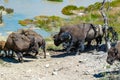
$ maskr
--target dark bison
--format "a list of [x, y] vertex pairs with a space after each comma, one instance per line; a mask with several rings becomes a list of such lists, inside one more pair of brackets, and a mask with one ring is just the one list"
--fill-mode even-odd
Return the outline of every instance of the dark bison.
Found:
[[60, 28], [60, 32], [57, 34], [53, 36], [54, 40], [54, 44], [57, 46], [58, 46], [62, 43], [68, 43], [67, 48], [68, 46], [67, 51], [68, 52], [69, 52], [71, 48], [75, 46], [76, 48], [77, 53], [79, 53], [79, 51], [83, 51], [84, 49], [84, 42], [87, 41], [89, 46], [91, 42], [91, 40], [96, 39], [97, 43], [97, 46], [100, 42], [101, 43], [103, 35], [103, 31], [102, 26], [96, 26], [92, 24], [87, 23], [83, 23], [83, 24], [74, 25], [70, 26], [65, 26]]
[[[111, 42], [117, 42], [118, 41], [118, 33], [114, 30], [114, 28], [110, 26], [110, 27], [109, 26], [107, 30], [108, 30], [108, 35], [106, 36], [111, 39], [110, 40]], [[111, 35], [111, 36], [110, 36]], [[110, 37], [111, 37], [111, 38]]]
[[17, 54], [18, 58], [19, 61], [22, 62], [23, 62], [23, 54], [21, 53], [25, 52], [34, 51], [38, 51], [38, 48], [34, 46], [36, 45], [34, 38], [34, 36], [32, 40], [31, 38], [31, 40], [24, 35], [22, 35], [18, 33], [12, 33], [8, 36], [5, 46], [8, 50], [12, 50], [13, 51]]
[[[33, 47], [37, 47], [36, 46], [40, 48], [41, 47], [44, 53], [44, 58], [46, 58], [46, 43], [44, 39], [41, 35], [36, 33], [35, 31], [28, 29], [25, 30], [24, 29], [18, 30], [18, 34], [19, 33], [22, 35], [24, 35], [31, 40], [33, 36], [36, 44], [37, 45]], [[35, 56], [39, 53], [38, 52], [34, 52], [36, 53]], [[36, 49], [36, 51], [37, 51], [37, 50]]]
[[114, 46], [116, 47], [111, 47], [108, 51], [108, 53], [107, 60], [106, 60], [108, 64], [112, 65], [113, 64], [115, 60], [119, 60], [120, 62], [120, 41], [118, 41], [116, 45]]

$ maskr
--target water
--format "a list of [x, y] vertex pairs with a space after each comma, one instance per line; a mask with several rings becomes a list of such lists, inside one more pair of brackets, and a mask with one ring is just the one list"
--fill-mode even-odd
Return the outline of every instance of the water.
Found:
[[[99, 2], [102, 0], [64, 0], [64, 2], [52, 2], [45, 0], [9, 0], [8, 3], [3, 3], [5, 2], [0, 1], [0, 4], [5, 6], [6, 7], [14, 9], [14, 14], [12, 15], [7, 15], [3, 16], [4, 24], [4, 25], [0, 27], [0, 33], [2, 33], [2, 35], [8, 35], [7, 32], [16, 31], [19, 29], [24, 28], [24, 27], [18, 24], [18, 20], [22, 20], [28, 18], [32, 19], [33, 18], [36, 16], [41, 15], [45, 15], [50, 16], [54, 15], [57, 16], [64, 17], [66, 16], [61, 13], [62, 8], [68, 5], [75, 5], [79, 7], [80, 6], [87, 6], [94, 3], [99, 1]], [[43, 36], [46, 37], [50, 35], [49, 33], [45, 31], [40, 29], [38, 29], [34, 30]]]

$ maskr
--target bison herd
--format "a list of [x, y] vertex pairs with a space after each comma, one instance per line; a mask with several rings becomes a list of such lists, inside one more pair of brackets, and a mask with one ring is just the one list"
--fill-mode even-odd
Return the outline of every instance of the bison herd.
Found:
[[[74, 51], [77, 54], [79, 54], [84, 51], [85, 51], [85, 48], [89, 48], [91, 45], [91, 43], [94, 39], [95, 41], [96, 50], [97, 49], [99, 49], [99, 45], [101, 44], [104, 37], [105, 29], [105, 28], [100, 25], [96, 25], [89, 23], [81, 23], [83, 24], [79, 24], [66, 26], [61, 27], [59, 32], [53, 36], [54, 43], [56, 46], [60, 46], [58, 45], [62, 44], [67, 53], [73, 53], [70, 51]], [[44, 54], [44, 58], [46, 58], [46, 43], [43, 37], [39, 34], [38, 35], [35, 31], [28, 29], [21, 29], [16, 32], [12, 32], [8, 37], [6, 41], [0, 41], [0, 50], [3, 50], [6, 56], [7, 55], [11, 55], [13, 57], [15, 53], [16, 53], [19, 62], [23, 62], [23, 53], [28, 54], [30, 52], [36, 53], [35, 54], [36, 57], [39, 52], [39, 48], [41, 48], [42, 49]], [[120, 46], [120, 42], [117, 42], [117, 44], [109, 49], [108, 51], [107, 62], [112, 65], [115, 60], [120, 60], [120, 49], [119, 51]], [[110, 28], [109, 26], [108, 31], [111, 32], [113, 38], [116, 42], [118, 39], [117, 31], [116, 33], [111, 26]], [[108, 33], [108, 37], [109, 39], [109, 35]], [[87, 43], [86, 45], [85, 47], [85, 43]]]

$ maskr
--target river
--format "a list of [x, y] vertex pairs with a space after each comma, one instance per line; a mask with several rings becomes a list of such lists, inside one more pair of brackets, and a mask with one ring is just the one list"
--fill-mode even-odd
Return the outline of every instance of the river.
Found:
[[[1, 35], [8, 35], [9, 32], [16, 31], [19, 29], [24, 28], [24, 27], [18, 24], [18, 21], [21, 20], [28, 18], [32, 19], [33, 18], [36, 16], [41, 15], [45, 15], [50, 16], [54, 15], [57, 16], [64, 17], [66, 16], [61, 13], [62, 8], [68, 5], [75, 5], [79, 7], [80, 6], [85, 6], [85, 7], [96, 2], [100, 2], [102, 0], [65, 0], [62, 2], [52, 2], [45, 0], [9, 0], [7, 1], [9, 2], [5, 3], [2, 1], [0, 1], [0, 4], [5, 6], [6, 8], [10, 8], [14, 9], [14, 14], [10, 15], [4, 15], [3, 17], [4, 25], [0, 26], [0, 31]], [[34, 30], [43, 36], [46, 37], [50, 35], [49, 33], [45, 31], [40, 29], [38, 29]]]

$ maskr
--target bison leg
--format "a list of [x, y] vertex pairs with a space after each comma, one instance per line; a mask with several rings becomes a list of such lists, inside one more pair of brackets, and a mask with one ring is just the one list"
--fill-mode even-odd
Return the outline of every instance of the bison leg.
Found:
[[14, 51], [10, 51], [12, 52], [11, 57], [15, 57]]
[[46, 50], [47, 49], [43, 48], [44, 56], [45, 59], [46, 57]]
[[38, 54], [38, 51], [36, 51], [35, 56], [35, 58]]
[[20, 52], [15, 53], [17, 54], [18, 60], [19, 62], [23, 62], [23, 54]]
[[97, 38], [96, 39], [96, 44], [97, 42], [96, 46], [96, 50], [99, 50], [100, 45], [102, 42], [102, 36], [101, 36]]
[[88, 41], [86, 46], [88, 47], [86, 48], [90, 48], [91, 42], [92, 41]]
[[4, 52], [5, 56], [4, 54], [5, 57], [8, 56], [8, 53], [5, 49]]
[[82, 42], [79, 42], [77, 52], [77, 53], [75, 54], [80, 55], [80, 52], [83, 52], [85, 48], [84, 45], [84, 41], [80, 41]]
[[68, 44], [67, 53], [68, 53], [72, 52], [70, 50], [72, 49], [73, 43], [72, 41], [69, 46]]

